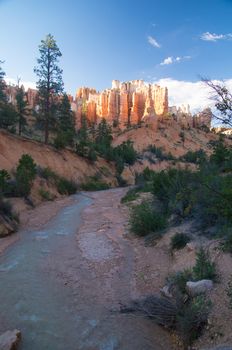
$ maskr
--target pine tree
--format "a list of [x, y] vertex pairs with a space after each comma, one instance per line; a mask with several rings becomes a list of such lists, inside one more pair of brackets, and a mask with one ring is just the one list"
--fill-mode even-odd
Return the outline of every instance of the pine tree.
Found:
[[18, 117], [18, 134], [21, 135], [23, 129], [27, 124], [26, 118], [25, 117], [28, 113], [27, 102], [25, 97], [25, 93], [23, 87], [21, 86], [22, 87], [18, 87], [18, 90], [16, 96], [16, 106]]
[[70, 103], [67, 94], [64, 94], [60, 103], [58, 113], [58, 121], [57, 123], [58, 127], [57, 136], [55, 140], [55, 146], [58, 148], [63, 148], [69, 145], [72, 146], [75, 135], [75, 121], [73, 112], [72, 112]]
[[7, 100], [6, 97], [4, 89], [5, 91], [5, 83], [4, 79], [5, 73], [2, 69], [1, 65], [3, 62], [4, 61], [0, 61], [0, 108], [1, 108], [3, 103], [5, 104]]
[[[11, 131], [12, 132], [16, 131], [15, 130], [15, 124], [17, 120], [17, 115], [15, 110], [12, 105], [7, 102], [7, 98], [5, 93], [6, 85], [4, 79], [5, 73], [0, 66], [0, 127]], [[3, 63], [4, 62], [0, 61], [0, 65]]]
[[76, 145], [76, 151], [78, 155], [85, 157], [87, 157], [88, 153], [88, 147], [90, 142], [88, 134], [88, 130], [87, 121], [85, 114], [82, 114], [81, 119], [81, 126], [77, 133], [78, 139], [78, 141]]
[[110, 147], [112, 139], [112, 132], [111, 128], [107, 123], [105, 118], [103, 118], [101, 122], [99, 124], [97, 130], [97, 134], [96, 141], [97, 143], [106, 147]]
[[37, 75], [39, 79], [37, 83], [37, 87], [39, 92], [40, 112], [42, 119], [45, 136], [45, 143], [48, 143], [49, 139], [49, 135], [50, 129], [52, 125], [54, 114], [52, 114], [56, 111], [57, 101], [57, 96], [63, 91], [62, 70], [58, 65], [59, 59], [62, 55], [58, 47], [54, 38], [51, 34], [48, 34], [45, 39], [41, 41], [39, 48], [40, 56], [37, 60], [38, 66], [34, 68], [34, 71]]

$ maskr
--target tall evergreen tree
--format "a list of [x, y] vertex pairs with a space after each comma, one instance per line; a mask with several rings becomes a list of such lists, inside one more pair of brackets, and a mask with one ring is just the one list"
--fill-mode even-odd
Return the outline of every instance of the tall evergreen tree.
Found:
[[58, 112], [57, 131], [57, 136], [55, 140], [55, 144], [58, 148], [62, 148], [69, 145], [72, 147], [75, 134], [75, 121], [73, 111], [72, 113], [70, 102], [68, 98], [67, 94], [64, 94], [60, 103]]
[[18, 85], [18, 90], [16, 96], [16, 105], [18, 117], [18, 134], [21, 135], [23, 128], [27, 125], [26, 116], [28, 113], [27, 103], [24, 90], [22, 86], [20, 88]]
[[7, 102], [7, 97], [5, 93], [6, 85], [4, 79], [5, 74], [1, 67], [2, 61], [0, 61], [0, 128], [8, 129], [12, 132], [16, 131], [15, 130], [15, 125], [17, 118], [16, 112], [14, 108], [11, 104]]
[[106, 147], [110, 147], [112, 139], [112, 130], [110, 126], [111, 125], [108, 125], [105, 118], [103, 118], [101, 122], [99, 124], [97, 130], [97, 135], [96, 140], [97, 144], [98, 144], [102, 145]]
[[6, 102], [6, 97], [4, 89], [5, 91], [5, 83], [4, 79], [5, 73], [2, 68], [1, 65], [3, 63], [0, 59], [0, 109], [2, 106], [2, 104]]
[[52, 127], [53, 118], [53, 114], [56, 109], [57, 108], [53, 106], [57, 104], [57, 96], [63, 91], [62, 70], [58, 65], [59, 59], [62, 55], [53, 36], [50, 34], [48, 34], [45, 39], [41, 41], [39, 48], [40, 56], [37, 60], [38, 66], [34, 68], [34, 71], [37, 75], [39, 79], [37, 83], [37, 87], [39, 92], [40, 106], [40, 112], [42, 119], [43, 126], [45, 135], [45, 143], [48, 143], [49, 137], [50, 128]]

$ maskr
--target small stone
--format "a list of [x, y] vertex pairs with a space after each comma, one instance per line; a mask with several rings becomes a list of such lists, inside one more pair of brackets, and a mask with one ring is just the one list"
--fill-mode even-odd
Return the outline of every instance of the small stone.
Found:
[[170, 298], [174, 297], [173, 296], [170, 291], [170, 287], [166, 285], [165, 287], [164, 285], [164, 287], [160, 289], [161, 294], [166, 297]]

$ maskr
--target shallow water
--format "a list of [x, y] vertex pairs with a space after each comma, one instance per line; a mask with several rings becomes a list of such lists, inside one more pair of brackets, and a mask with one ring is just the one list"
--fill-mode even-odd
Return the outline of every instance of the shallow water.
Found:
[[[42, 230], [36, 231], [20, 232], [21, 239], [10, 248], [0, 259], [0, 319], [4, 325], [2, 331], [15, 328], [20, 329], [22, 333], [22, 339], [20, 350], [124, 350], [169, 349], [158, 333], [154, 335], [155, 330], [154, 326], [150, 321], [128, 315], [124, 315], [110, 311], [112, 301], [110, 296], [113, 292], [114, 299], [118, 300], [117, 293], [122, 289], [119, 276], [119, 283], [108, 286], [110, 293], [108, 298], [106, 288], [88, 265], [89, 260], [97, 262], [109, 256], [114, 256], [114, 252], [108, 240], [103, 241], [101, 234], [98, 238], [87, 232], [85, 241], [81, 239], [78, 246], [76, 238], [76, 233], [80, 224], [80, 213], [92, 201], [83, 195], [76, 195], [72, 204], [62, 209]], [[121, 278], [127, 281], [130, 276], [130, 263], [132, 251], [128, 248], [125, 252], [127, 258], [124, 270], [120, 272]]]
[[23, 335], [23, 341], [21, 347], [22, 350], [63, 349], [76, 349], [76, 338], [78, 325], [80, 321], [78, 317], [72, 310], [72, 305], [69, 301], [67, 290], [56, 285], [56, 281], [43, 271], [42, 267], [47, 255], [51, 254], [52, 251], [58, 250], [63, 245], [63, 241], [69, 239], [68, 236], [74, 236], [80, 223], [80, 212], [91, 200], [77, 195], [73, 204], [61, 210], [59, 214], [42, 230], [22, 233], [21, 240], [8, 250], [7, 254], [0, 258], [0, 314], [5, 326], [11, 329], [16, 328], [20, 329]]

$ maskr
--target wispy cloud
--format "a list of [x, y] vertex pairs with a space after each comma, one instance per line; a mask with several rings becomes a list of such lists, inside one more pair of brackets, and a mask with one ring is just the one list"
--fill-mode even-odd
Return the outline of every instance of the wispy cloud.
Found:
[[232, 39], [232, 35], [231, 33], [225, 34], [219, 34], [207, 32], [206, 32], [202, 34], [201, 33], [200, 39], [204, 41], [207, 41], [216, 42], [220, 40], [225, 40]]
[[[152, 81], [161, 86], [165, 86], [168, 88], [169, 100], [169, 105], [172, 106], [172, 105], [181, 106], [182, 104], [186, 105], [189, 104], [192, 114], [200, 111], [207, 107], [214, 108], [215, 102], [211, 99], [212, 95], [212, 90], [201, 81], [192, 82], [190, 81], [177, 80], [170, 78], [164, 78], [166, 79], [154, 80]], [[230, 91], [232, 91], [232, 79], [228, 79], [223, 82], [221, 81], [214, 81], [214, 83], [221, 83], [225, 84]]]
[[148, 39], [148, 43], [152, 46], [156, 48], [160, 48], [161, 46], [154, 37], [150, 36], [148, 36], [147, 41]]
[[[35, 89], [36, 88], [36, 84], [35, 82], [27, 81], [20, 80], [20, 85], [23, 85], [26, 90], [29, 88]], [[16, 79], [8, 77], [7, 77], [3, 80], [5, 80], [7, 84], [14, 85], [16, 86], [18, 82], [17, 81]]]
[[180, 62], [186, 60], [191, 59], [191, 56], [178, 56], [176, 57], [170, 56], [166, 58], [160, 63], [161, 66], [168, 65], [178, 62]]

